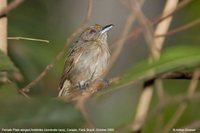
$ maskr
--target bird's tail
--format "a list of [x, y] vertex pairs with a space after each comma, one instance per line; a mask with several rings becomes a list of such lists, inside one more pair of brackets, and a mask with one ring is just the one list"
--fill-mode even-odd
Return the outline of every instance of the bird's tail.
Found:
[[62, 86], [60, 86], [60, 90], [58, 96], [59, 97], [61, 97], [69, 95], [69, 90], [71, 86], [71, 85], [70, 81], [66, 80]]

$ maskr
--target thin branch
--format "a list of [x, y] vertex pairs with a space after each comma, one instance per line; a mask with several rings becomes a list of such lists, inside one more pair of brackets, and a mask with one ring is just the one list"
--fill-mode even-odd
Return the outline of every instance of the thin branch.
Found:
[[[147, 113], [149, 108], [150, 103], [153, 92], [152, 85], [150, 84], [153, 84], [154, 80], [149, 80], [149, 81], [145, 83], [143, 88], [144, 88], [141, 94], [136, 112], [135, 118], [132, 125], [132, 130], [135, 132], [141, 132], [143, 126], [145, 122]], [[132, 9], [137, 17], [139, 21], [144, 28], [144, 36], [149, 47], [151, 49], [154, 47], [153, 29], [150, 24], [148, 19], [146, 18], [138, 4], [137, 0], [133, 0], [132, 3]], [[153, 51], [151, 50], [150, 49], [151, 55], [151, 57], [155, 58], [154, 55]]]
[[29, 92], [31, 88], [37, 84], [38, 82], [42, 80], [45, 75], [46, 77], [46, 75], [54, 66], [65, 54], [65, 52], [67, 48], [72, 42], [77, 35], [81, 33], [79, 32], [81, 32], [83, 27], [79, 27], [75, 32], [71, 34], [71, 36], [67, 39], [66, 43], [63, 48], [57, 55], [55, 59], [48, 65], [46, 67], [40, 74], [37, 78], [32, 81], [27, 85], [21, 89], [21, 90], [25, 92]]
[[[187, 102], [183, 102], [185, 103], [181, 103], [176, 111], [172, 117], [166, 125], [163, 130], [163, 133], [168, 133], [178, 121], [185, 111], [188, 105]], [[188, 88], [188, 92], [187, 93], [188, 97], [192, 97], [192, 96], [194, 93], [197, 87], [199, 80], [200, 74], [200, 70], [198, 69], [194, 71], [193, 76], [193, 77]]]
[[[146, 41], [150, 48], [152, 48], [154, 45], [153, 32], [153, 28], [150, 24], [149, 20], [146, 18], [141, 9], [138, 2], [136, 1], [138, 0], [133, 0], [132, 3], [133, 6], [131, 6], [132, 9], [139, 21], [144, 28], [144, 36], [146, 40]], [[152, 53], [151, 53], [152, 55], [154, 54]]]
[[[122, 32], [121, 33], [120, 37], [115, 42], [111, 44], [111, 48], [112, 47], [114, 46], [115, 47], [110, 49], [113, 49], [112, 56], [108, 66], [106, 74], [107, 74], [114, 64], [115, 62], [118, 58], [120, 54], [121, 53], [126, 40], [126, 35], [127, 37], [129, 33], [133, 23], [135, 20], [135, 15], [133, 11], [132, 11], [127, 18], [125, 24], [124, 23], [124, 28]], [[140, 0], [140, 6], [142, 6], [144, 2], [144, 0]]]
[[11, 2], [11, 4], [10, 2], [8, 6], [3, 8], [3, 9], [0, 10], [0, 18], [4, 17], [11, 11], [16, 8], [25, 1], [23, 0], [15, 0]]
[[[167, 12], [169, 13], [164, 16], [162, 14], [157, 17], [157, 18], [152, 20], [151, 22], [152, 24], [156, 24], [168, 18], [169, 17], [170, 17], [179, 10], [183, 8], [188, 4], [193, 1], [191, 0], [182, 0], [177, 6], [177, 7], [174, 11], [174, 9], [170, 11]], [[137, 28], [132, 30], [128, 35], [126, 38], [126, 40], [132, 38], [137, 38], [138, 35], [139, 37], [140, 32], [141, 34], [144, 29], [144, 28], [145, 27], [141, 26]]]
[[40, 39], [34, 38], [20, 37], [7, 37], [8, 40], [26, 40], [33, 41], [42, 42], [49, 43], [49, 40]]
[[25, 97], [30, 100], [33, 99], [23, 91], [19, 89], [18, 88], [18, 92]]
[[92, 4], [91, 6], [92, 0], [88, 0], [89, 4], [88, 3], [88, 8], [87, 13], [85, 19], [86, 20], [88, 21], [84, 21], [83, 22], [80, 27], [71, 34], [70, 37], [68, 37], [66, 42], [64, 46], [61, 51], [57, 54], [56, 58], [48, 65], [46, 67], [37, 78], [29, 83], [29, 84], [22, 88], [23, 91], [25, 92], [29, 92], [32, 87], [33, 87], [46, 76], [46, 75], [54, 66], [65, 54], [65, 52], [68, 46], [72, 43], [76, 36], [80, 34], [82, 32], [86, 25], [89, 20], [88, 16], [89, 17], [91, 16]]
[[[4, 52], [6, 55], [8, 50], [7, 49], [7, 18], [5, 17], [4, 16], [10, 11], [16, 7], [16, 3], [17, 5], [19, 1], [18, 0], [14, 1], [10, 4], [7, 7], [7, 0], [0, 0], [0, 50]], [[8, 76], [6, 72], [1, 72], [1, 74], [4, 80], [9, 83], [13, 83], [8, 79], [7, 75]], [[18, 90], [18, 92], [27, 98], [30, 99], [30, 97], [22, 91], [20, 90]]]
[[200, 19], [197, 19], [191, 22], [176, 28], [172, 30], [171, 30], [165, 34], [155, 35], [155, 37], [159, 37], [173, 35], [174, 34], [188, 29], [199, 24], [200, 24]]
[[[163, 34], [167, 33], [173, 17], [170, 15], [170, 16], [166, 18], [162, 21], [160, 21], [160, 22], [157, 26], [154, 33], [154, 36], [158, 34]], [[164, 8], [163, 12], [161, 16], [161, 18], [163, 18], [169, 14], [170, 14], [174, 13], [176, 10], [178, 4], [178, 0], [174, 0], [172, 1], [168, 0]], [[158, 37], [160, 38], [155, 38], [155, 42], [154, 46], [155, 45], [153, 49], [153, 53], [155, 54], [156, 58], [159, 57], [160, 57], [161, 50], [163, 46], [165, 39], [165, 37]]]
[[155, 23], [158, 23], [166, 19], [171, 16], [177, 11], [181, 9], [187, 5], [191, 2], [193, 1], [191, 0], [183, 0], [179, 3], [178, 4], [174, 11], [172, 8], [171, 12], [169, 9], [168, 13], [163, 16], [163, 15], [159, 17], [156, 19], [155, 18]]
[[[132, 126], [132, 130], [135, 132], [141, 132], [142, 128], [144, 125], [149, 107], [153, 92], [154, 79], [147, 80], [144, 84], [143, 90], [139, 100], [138, 108], [137, 109], [135, 119]], [[151, 55], [150, 56], [151, 60], [150, 61], [151, 64], [151, 62], [159, 59], [161, 50], [165, 39], [164, 37], [158, 38], [154, 38], [152, 34], [153, 31], [151, 26], [140, 9], [137, 6], [137, 0], [134, 0], [135, 10], [135, 12], [139, 15], [137, 15], [140, 22], [143, 26], [146, 33], [146, 42], [149, 44], [150, 48]], [[166, 33], [168, 29], [171, 22], [172, 17], [173, 16], [169, 17], [157, 25], [154, 34], [159, 33]], [[178, 0], [176, 0], [172, 1], [168, 0], [166, 4], [163, 12], [161, 16], [165, 16], [164, 15], [169, 13], [169, 11], [172, 11], [176, 9], [176, 6], [178, 2]]]
[[[155, 24], [159, 23], [159, 22], [164, 20], [171, 16], [179, 10], [183, 8], [188, 4], [193, 1], [191, 0], [183, 0], [176, 6], [178, 7], [174, 10], [170, 11], [169, 12], [166, 16], [162, 16], [162, 14], [157, 17], [157, 18], [152, 20], [151, 23], [151, 24]], [[145, 27], [141, 26], [139, 27], [134, 29], [129, 32], [127, 36], [124, 37], [126, 37], [125, 40], [126, 41], [131, 38], [134, 39], [135, 39], [143, 32], [144, 28]], [[110, 45], [111, 50], [113, 50], [120, 40], [120, 39], [121, 38], [117, 39]]]
[[129, 4], [128, 0], [120, 0], [120, 3], [126, 8], [130, 8], [130, 4]]
[[87, 4], [88, 3], [87, 15], [86, 15], [83, 23], [86, 23], [84, 24], [88, 23], [91, 17], [92, 13], [93, 0], [88, 0]]
[[[155, 82], [155, 89], [157, 93], [158, 97], [158, 102], [161, 103], [163, 102], [163, 98], [164, 100], [166, 96], [164, 89], [163, 83], [161, 79], [156, 79]], [[163, 123], [164, 123], [163, 120], [163, 113], [159, 113], [157, 116], [156, 121], [155, 130], [154, 128], [155, 133], [160, 133], [162, 131]]]
[[14, 86], [15, 86], [15, 87], [18, 92], [19, 93], [26, 98], [30, 100], [31, 98], [31, 97], [21, 90], [19, 89], [18, 88], [15, 83], [7, 78], [6, 78], [2, 80], [4, 81], [2, 82], [10, 84]]
[[[89, 128], [94, 128], [94, 126], [90, 119], [89, 115], [85, 106], [85, 105], [88, 100], [93, 94], [93, 92], [87, 92], [83, 94], [82, 92], [83, 95], [79, 95], [79, 96], [76, 102], [76, 106], [82, 113], [85, 119], [87, 125], [85, 125]], [[91, 17], [92, 13], [93, 4], [93, 0], [88, 0], [87, 3], [88, 3], [87, 12], [87, 13], [83, 22], [82, 26], [84, 27], [89, 21]]]
[[[27, 92], [40, 81], [41, 81], [46, 74], [52, 69], [65, 54], [67, 48], [69, 44], [71, 44], [74, 40], [76, 36], [82, 32], [85, 28], [87, 24], [90, 19], [92, 11], [92, 0], [88, 0], [88, 7], [87, 14], [83, 22], [79, 28], [73, 33], [71, 35], [67, 40], [66, 43], [63, 48], [57, 55], [55, 59], [48, 65], [46, 67], [37, 78], [32, 81], [27, 85], [24, 88], [20, 89], [24, 92]], [[88, 99], [93, 93], [88, 93], [88, 95], [86, 95], [80, 96], [78, 100], [77, 101], [77, 107], [82, 113], [85, 119], [87, 124], [91, 127], [93, 126], [89, 118], [89, 116], [86, 110], [85, 105], [85, 104]]]
[[187, 102], [199, 102], [200, 100], [200, 93], [198, 92], [194, 93], [192, 96], [188, 96], [187, 94], [181, 94], [177, 95], [174, 97], [165, 97], [164, 101], [161, 103], [157, 104], [151, 112], [149, 113], [148, 118], [155, 117], [155, 115], [156, 115], [161, 112], [165, 109], [169, 107], [170, 106], [175, 106], [175, 105]]
[[[0, 50], [3, 51], [6, 55], [7, 53], [7, 18], [3, 18], [1, 19], [0, 20]], [[7, 5], [7, 0], [0, 0], [0, 4], [1, 2], [0, 7], [0, 11], [4, 10]]]

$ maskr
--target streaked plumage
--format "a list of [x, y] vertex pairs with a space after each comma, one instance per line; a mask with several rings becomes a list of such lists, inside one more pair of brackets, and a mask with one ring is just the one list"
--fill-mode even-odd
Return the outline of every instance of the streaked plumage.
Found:
[[67, 59], [65, 63], [64, 70], [59, 85], [60, 91], [58, 96], [64, 96], [68, 95], [73, 87], [74, 86], [80, 87], [78, 88], [81, 89], [87, 89], [87, 88], [90, 84], [96, 80], [102, 79], [102, 75], [103, 75], [106, 69], [108, 62], [110, 58], [110, 53], [109, 48], [107, 42], [107, 31], [114, 25], [108, 25], [104, 27], [103, 27], [99, 25], [95, 25], [89, 27], [85, 30], [83, 32], [70, 50]]

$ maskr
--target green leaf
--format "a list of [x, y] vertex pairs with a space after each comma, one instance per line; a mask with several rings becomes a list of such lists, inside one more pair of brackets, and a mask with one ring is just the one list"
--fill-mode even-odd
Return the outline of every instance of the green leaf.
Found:
[[159, 61], [149, 64], [147, 59], [139, 63], [131, 68], [121, 79], [118, 83], [110, 87], [110, 89], [106, 90], [102, 93], [104, 93], [108, 91], [118, 89], [134, 83], [140, 81], [142, 81], [150, 79], [160, 74], [174, 70], [194, 67], [200, 64], [200, 47], [196, 46], [179, 46], [171, 48], [165, 50], [162, 54]]
[[0, 110], [0, 127], [7, 128], [11, 128], [15, 127], [20, 128], [64, 128], [64, 127], [68, 128], [73, 127], [73, 128], [80, 127], [83, 122], [83, 120], [82, 116], [71, 104], [67, 104], [60, 101], [52, 100], [39, 99], [35, 100], [28, 100], [23, 98], [23, 99], [18, 97], [17, 99], [12, 98], [12, 100], [8, 99], [0, 102], [1, 109]]
[[0, 50], [0, 73], [1, 71], [12, 72], [18, 72], [18, 70], [12, 62], [9, 57]]
[[[3, 72], [6, 72], [8, 77], [8, 78], [12, 80], [12, 79], [17, 80], [18, 80], [18, 81], [22, 79], [22, 76], [19, 70], [18, 69], [13, 63], [9, 57], [0, 50], [0, 73]], [[1, 77], [2, 76], [4, 76], [4, 74], [2, 75], [0, 74], [0, 79]]]

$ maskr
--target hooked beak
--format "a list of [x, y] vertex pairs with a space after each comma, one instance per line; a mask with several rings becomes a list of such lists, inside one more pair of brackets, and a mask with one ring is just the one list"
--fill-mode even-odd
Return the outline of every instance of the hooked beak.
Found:
[[113, 24], [109, 24], [109, 25], [104, 26], [101, 31], [101, 34], [103, 34], [110, 30], [114, 25]]

